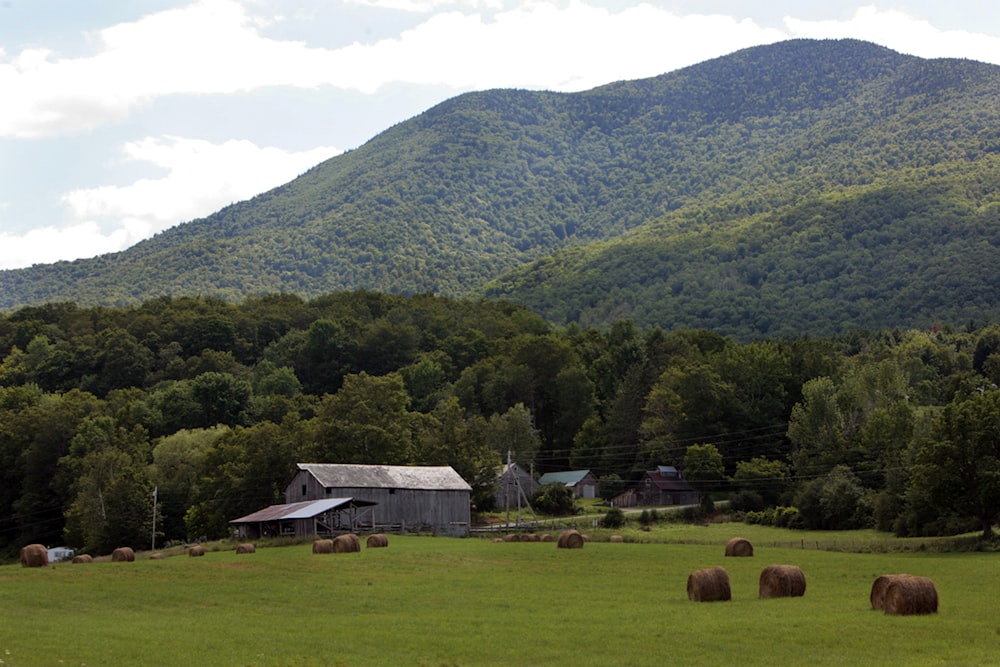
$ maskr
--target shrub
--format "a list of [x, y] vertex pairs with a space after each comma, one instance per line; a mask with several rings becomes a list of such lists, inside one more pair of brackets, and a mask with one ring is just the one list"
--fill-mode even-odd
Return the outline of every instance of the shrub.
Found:
[[864, 527], [871, 523], [872, 509], [871, 496], [863, 487], [855, 474], [847, 466], [836, 466], [825, 476], [806, 483], [796, 496], [795, 503], [799, 510], [804, 526], [811, 529], [852, 529]]
[[623, 526], [626, 522], [625, 513], [619, 508], [613, 507], [607, 511], [601, 523], [603, 528], [615, 528]]
[[679, 513], [682, 521], [692, 523], [700, 523], [706, 521], [707, 515], [704, 509], [701, 505], [696, 506], [688, 506], [683, 508]]
[[562, 484], [556, 483], [543, 486], [533, 495], [532, 504], [535, 509], [546, 514], [559, 515], [568, 515], [576, 513], [576, 508], [573, 490]]
[[762, 511], [765, 507], [765, 503], [763, 497], [758, 492], [749, 490], [742, 490], [729, 495], [730, 510], [740, 512], [757, 512]]
[[797, 508], [793, 507], [775, 507], [757, 511], [749, 511], [744, 514], [744, 522], [750, 524], [763, 525], [790, 528], [803, 528], [804, 526]]

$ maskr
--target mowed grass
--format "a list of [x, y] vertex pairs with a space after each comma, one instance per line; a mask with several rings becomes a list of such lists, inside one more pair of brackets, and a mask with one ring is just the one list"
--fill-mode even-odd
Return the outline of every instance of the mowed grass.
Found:
[[[717, 544], [655, 544], [590, 542], [581, 550], [557, 549], [553, 543], [493, 543], [488, 540], [390, 536], [390, 547], [351, 554], [312, 555], [310, 545], [261, 549], [247, 556], [229, 551], [126, 563], [61, 564], [51, 568], [0, 567], [0, 664], [5, 665], [625, 665], [845, 665], [984, 665], [1000, 663], [1000, 554], [859, 554], [758, 546], [753, 558], [723, 558], [724, 539]], [[868, 597], [874, 578], [899, 571], [933, 578], [941, 597], [938, 615], [893, 617], [871, 610]], [[759, 571], [768, 564], [795, 564], [805, 571], [808, 588], [803, 598], [758, 600]], [[726, 566], [732, 582], [732, 602], [692, 603], [686, 597], [686, 578], [695, 568]]]

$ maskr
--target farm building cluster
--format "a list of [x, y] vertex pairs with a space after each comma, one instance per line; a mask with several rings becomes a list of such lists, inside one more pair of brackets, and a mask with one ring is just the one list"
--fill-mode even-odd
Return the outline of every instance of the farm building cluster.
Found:
[[[347, 532], [426, 532], [447, 536], [467, 536], [471, 525], [471, 487], [451, 466], [406, 466], [312, 463], [300, 463], [294, 476], [285, 489], [285, 503], [267, 507], [229, 522], [243, 539], [251, 540], [263, 537], [331, 535]], [[505, 507], [526, 500], [543, 485], [561, 484], [572, 489], [575, 498], [595, 498], [600, 496], [600, 481], [590, 470], [548, 473], [537, 478], [512, 462], [498, 472], [495, 497], [498, 507]], [[663, 466], [644, 474], [636, 486], [612, 498], [611, 505], [619, 506], [696, 504], [699, 500], [698, 492], [683, 480], [676, 468]]]

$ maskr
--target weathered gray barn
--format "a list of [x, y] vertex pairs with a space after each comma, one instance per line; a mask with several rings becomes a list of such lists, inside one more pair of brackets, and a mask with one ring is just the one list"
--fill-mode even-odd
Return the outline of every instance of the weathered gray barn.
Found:
[[530, 474], [515, 463], [508, 463], [503, 466], [497, 480], [495, 495], [496, 507], [500, 509], [520, 506], [522, 499], [530, 499], [540, 485]]
[[375, 503], [370, 512], [371, 524], [358, 528], [376, 531], [429, 531], [439, 535], [464, 536], [468, 534], [471, 518], [471, 487], [452, 467], [398, 466], [374, 465], [300, 463], [296, 474], [286, 489], [285, 496], [286, 503], [333, 498], [351, 498]]
[[612, 506], [620, 507], [683, 505], [691, 505], [698, 504], [701, 498], [699, 492], [682, 478], [681, 474], [674, 466], [658, 466], [656, 470], [645, 472], [637, 485], [611, 499]]

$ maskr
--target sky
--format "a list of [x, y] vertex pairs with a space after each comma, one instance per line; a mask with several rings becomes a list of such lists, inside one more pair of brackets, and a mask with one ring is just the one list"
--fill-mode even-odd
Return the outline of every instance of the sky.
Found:
[[654, 76], [749, 47], [795, 38], [859, 38], [923, 58], [956, 57], [1000, 64], [1000, 13], [993, 0], [892, 0], [873, 2], [842, 0], [558, 0], [0, 0], [0, 270], [116, 252], [177, 224], [196, 219], [287, 182], [308, 169], [449, 98], [473, 90], [512, 88], [576, 92], [610, 82]]

